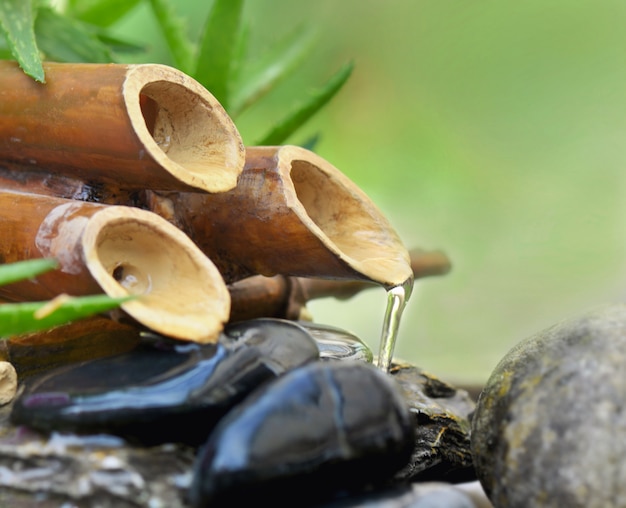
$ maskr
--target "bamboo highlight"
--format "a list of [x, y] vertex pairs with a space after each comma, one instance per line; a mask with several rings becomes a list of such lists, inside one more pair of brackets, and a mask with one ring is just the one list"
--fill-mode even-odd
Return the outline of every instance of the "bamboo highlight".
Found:
[[278, 274], [297, 276], [370, 281], [389, 288], [402, 284], [412, 277], [409, 254], [389, 222], [364, 192], [335, 167], [312, 152], [296, 146], [247, 147], [246, 163], [235, 188], [227, 192], [211, 195], [200, 193], [149, 193], [148, 208], [163, 216], [185, 231], [216, 265], [229, 284], [255, 274], [270, 276]]
[[211, 261], [204, 256], [185, 234], [154, 213], [130, 207], [101, 205], [32, 194], [0, 191], [0, 218], [4, 232], [0, 237], [0, 259], [5, 263], [40, 257], [53, 257], [59, 260], [60, 268], [31, 280], [0, 287], [0, 297], [11, 300], [48, 300], [63, 292], [77, 296], [104, 292], [114, 298], [136, 293], [138, 298], [122, 304], [122, 309], [137, 322], [159, 333], [180, 339], [201, 342], [214, 342], [228, 319], [230, 308], [230, 297], [223, 279]]
[[198, 189], [208, 192], [219, 192], [233, 188], [243, 167], [245, 152], [241, 138], [231, 119], [213, 96], [191, 77], [164, 65], [74, 64], [44, 63], [47, 84], [37, 83], [22, 72], [15, 62], [0, 61], [0, 159], [11, 161], [42, 171], [68, 174], [85, 182], [129, 187], [135, 189], [147, 187], [160, 190], [189, 190]]

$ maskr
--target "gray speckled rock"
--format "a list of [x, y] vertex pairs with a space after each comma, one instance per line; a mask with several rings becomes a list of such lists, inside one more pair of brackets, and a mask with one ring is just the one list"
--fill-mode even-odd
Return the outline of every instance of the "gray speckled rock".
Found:
[[493, 372], [480, 397], [472, 424], [472, 451], [477, 473], [486, 491], [497, 507], [586, 507], [626, 506], [626, 357], [626, 305], [619, 304], [599, 309], [581, 318], [560, 323], [520, 343], [505, 356]]

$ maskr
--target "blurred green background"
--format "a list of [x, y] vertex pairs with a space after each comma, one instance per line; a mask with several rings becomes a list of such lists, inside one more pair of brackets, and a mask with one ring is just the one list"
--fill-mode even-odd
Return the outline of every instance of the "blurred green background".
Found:
[[[626, 294], [626, 198], [626, 99], [626, 5], [623, 1], [529, 0], [522, 2], [439, 0], [319, 0], [311, 3], [282, 0], [249, 0], [245, 12], [252, 25], [253, 52], [305, 22], [320, 28], [317, 49], [299, 76], [281, 85], [266, 104], [236, 121], [246, 142], [252, 142], [310, 83], [322, 83], [345, 62], [352, 59], [357, 67], [347, 85], [325, 110], [290, 142], [299, 143], [314, 134], [322, 133], [316, 151], [360, 185], [387, 214], [408, 246], [445, 250], [454, 264], [450, 275], [418, 281], [401, 326], [397, 355], [451, 381], [482, 382], [512, 345], [536, 331], [601, 303], [622, 300]], [[347, 302], [328, 300], [311, 304], [315, 320], [352, 330], [377, 350], [386, 297], [382, 289], [373, 289]], [[167, 59], [148, 12], [143, 6], [126, 17], [116, 30], [136, 40], [150, 41], [153, 58]], [[189, 30], [195, 34], [211, 2], [180, 1], [180, 14], [191, 14]]]

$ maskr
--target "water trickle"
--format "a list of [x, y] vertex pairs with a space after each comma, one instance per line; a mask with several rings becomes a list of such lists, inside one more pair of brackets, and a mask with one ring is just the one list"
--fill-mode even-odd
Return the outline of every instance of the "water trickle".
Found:
[[392, 361], [400, 323], [403, 311], [411, 295], [413, 287], [414, 279], [411, 277], [402, 284], [393, 287], [387, 290], [387, 305], [383, 323], [378, 356], [376, 360], [376, 366], [384, 372], [389, 372]]

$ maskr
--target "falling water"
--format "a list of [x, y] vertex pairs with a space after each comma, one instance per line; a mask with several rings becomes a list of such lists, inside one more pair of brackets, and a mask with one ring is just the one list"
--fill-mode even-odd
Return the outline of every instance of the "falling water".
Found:
[[387, 292], [387, 305], [382, 330], [378, 356], [376, 362], [377, 367], [384, 372], [389, 372], [391, 364], [400, 323], [403, 311], [411, 295], [414, 279], [410, 278], [402, 284], [391, 288]]

